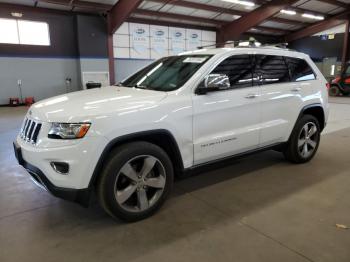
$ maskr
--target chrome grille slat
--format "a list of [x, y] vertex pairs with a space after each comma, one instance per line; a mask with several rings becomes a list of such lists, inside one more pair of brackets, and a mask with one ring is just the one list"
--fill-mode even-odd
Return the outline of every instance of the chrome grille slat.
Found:
[[34, 135], [34, 131], [36, 128], [37, 123], [33, 121], [32, 124], [29, 135], [28, 134], [29, 141], [33, 142], [32, 141], [33, 135]]
[[28, 133], [26, 137], [26, 139], [29, 143], [34, 127], [35, 123], [36, 122], [32, 121], [30, 126], [28, 130]]
[[26, 139], [28, 134], [29, 128], [30, 126], [32, 121], [30, 120], [29, 120], [26, 127], [24, 135], [24, 136]]
[[22, 137], [23, 137], [25, 128], [28, 121], [28, 119], [25, 119], [24, 123], [23, 124], [20, 132], [21, 136]]
[[36, 143], [38, 137], [42, 124], [38, 123], [37, 123], [36, 127], [33, 133], [32, 139], [33, 143]]
[[24, 141], [29, 142], [33, 144], [36, 144], [42, 124], [28, 118], [26, 118], [23, 125], [23, 128], [21, 129], [20, 136]]

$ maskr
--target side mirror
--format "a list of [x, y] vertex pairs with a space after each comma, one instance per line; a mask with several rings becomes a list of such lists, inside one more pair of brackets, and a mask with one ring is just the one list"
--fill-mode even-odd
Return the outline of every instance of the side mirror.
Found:
[[224, 74], [210, 74], [206, 76], [204, 80], [196, 90], [196, 94], [205, 94], [208, 92], [216, 91], [221, 90], [225, 90], [230, 88], [230, 82], [228, 76]]

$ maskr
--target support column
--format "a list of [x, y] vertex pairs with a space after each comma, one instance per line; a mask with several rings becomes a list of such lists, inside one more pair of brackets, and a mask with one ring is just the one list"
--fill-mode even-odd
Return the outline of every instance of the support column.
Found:
[[221, 28], [217, 30], [216, 33], [216, 47], [224, 47], [224, 41], [225, 43], [224, 37], [224, 33], [222, 29]]
[[111, 17], [108, 13], [107, 20], [108, 31], [107, 29], [108, 36], [107, 42], [108, 48], [108, 52], [109, 70], [110, 84], [113, 85], [115, 84], [115, 65], [113, 41], [113, 34], [109, 33], [112, 31], [111, 28]]
[[349, 18], [348, 18], [345, 24], [345, 30], [343, 43], [342, 58], [342, 63], [341, 70], [342, 74], [345, 68], [346, 68], [346, 64], [348, 59], [349, 51], [349, 36], [350, 22]]

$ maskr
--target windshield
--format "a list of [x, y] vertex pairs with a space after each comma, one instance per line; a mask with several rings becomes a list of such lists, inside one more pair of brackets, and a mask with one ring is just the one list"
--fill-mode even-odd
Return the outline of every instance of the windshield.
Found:
[[179, 88], [188, 81], [191, 76], [212, 56], [209, 55], [185, 55], [181, 56], [173, 56], [162, 58], [147, 66], [122, 82], [118, 84], [123, 86], [140, 88], [161, 91], [171, 91], [175, 90]]

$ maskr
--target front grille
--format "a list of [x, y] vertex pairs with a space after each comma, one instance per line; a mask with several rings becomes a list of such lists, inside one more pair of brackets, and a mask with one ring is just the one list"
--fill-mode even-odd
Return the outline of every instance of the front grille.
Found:
[[26, 118], [23, 126], [20, 133], [20, 137], [27, 142], [29, 142], [33, 144], [36, 144], [40, 130], [42, 126], [43, 125], [27, 118]]

